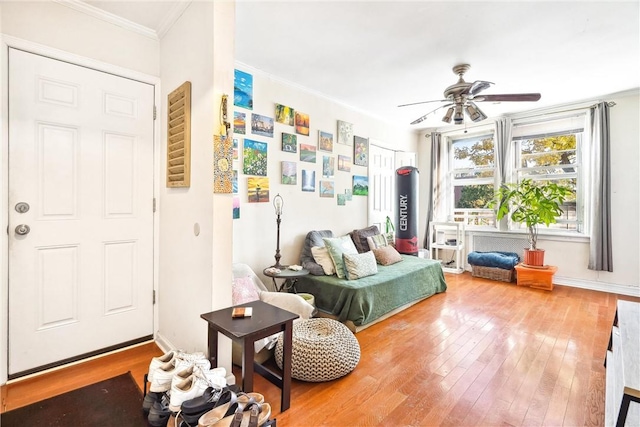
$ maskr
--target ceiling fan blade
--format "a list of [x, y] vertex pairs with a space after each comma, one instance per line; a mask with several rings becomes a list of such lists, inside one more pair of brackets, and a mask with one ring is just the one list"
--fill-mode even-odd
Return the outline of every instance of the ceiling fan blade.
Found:
[[443, 100], [437, 100], [423, 101], [419, 102], [411, 103], [406, 104], [398, 105], [398, 107], [402, 107], [415, 105], [428, 103], [439, 102], [446, 102], [449, 100], [445, 99]]
[[448, 107], [454, 104], [450, 103], [449, 104], [443, 105], [433, 110], [417, 119], [410, 123], [410, 125], [418, 124], [419, 123], [427, 119], [428, 116], [434, 113], [440, 109]]
[[542, 96], [538, 93], [524, 93], [522, 94], [506, 94], [486, 95], [482, 95], [474, 97], [473, 96], [473, 100], [477, 102], [484, 102], [491, 101], [495, 102], [508, 101], [538, 101]]
[[490, 87], [494, 83], [486, 81], [482, 81], [478, 80], [478, 81], [473, 82], [467, 91], [468, 95], [475, 95], [480, 92]]

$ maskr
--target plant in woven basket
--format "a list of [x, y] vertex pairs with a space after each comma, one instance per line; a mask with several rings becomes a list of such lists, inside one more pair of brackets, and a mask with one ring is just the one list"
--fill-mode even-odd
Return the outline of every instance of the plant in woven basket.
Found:
[[[543, 224], [547, 226], [557, 222], [557, 217], [563, 214], [561, 206], [564, 202], [573, 192], [571, 188], [548, 181], [543, 183], [535, 183], [530, 179], [524, 179], [517, 183], [504, 184], [497, 190], [495, 198], [489, 203], [489, 207], [497, 207], [497, 219], [499, 220], [508, 215], [512, 221], [525, 224], [528, 232], [529, 251], [542, 251], [537, 248], [538, 226]], [[525, 259], [526, 264], [537, 265], [543, 265], [543, 262], [529, 262]], [[525, 250], [525, 258], [528, 254]]]

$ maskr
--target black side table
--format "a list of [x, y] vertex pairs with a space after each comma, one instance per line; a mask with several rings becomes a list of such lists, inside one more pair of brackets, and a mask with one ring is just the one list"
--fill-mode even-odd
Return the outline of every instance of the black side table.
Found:
[[[288, 292], [292, 290], [295, 292], [295, 284], [298, 278], [306, 276], [310, 273], [308, 270], [303, 268], [303, 269], [297, 271], [286, 268], [282, 268], [280, 273], [271, 273], [267, 271], [270, 267], [263, 269], [264, 275], [272, 278], [275, 290], [278, 292], [284, 291]], [[276, 279], [285, 279], [279, 288], [277, 284]]]
[[[200, 315], [200, 317], [208, 322], [208, 349], [211, 366], [217, 366], [218, 350], [218, 332], [242, 345], [242, 391], [247, 392], [253, 391], [253, 378], [254, 370], [275, 385], [281, 388], [281, 413], [290, 408], [291, 374], [292, 340], [292, 327], [293, 321], [298, 315], [260, 301], [253, 301], [239, 306], [253, 308], [252, 316], [244, 318], [231, 318], [232, 307]], [[283, 367], [281, 375], [254, 361], [254, 341], [283, 331]]]

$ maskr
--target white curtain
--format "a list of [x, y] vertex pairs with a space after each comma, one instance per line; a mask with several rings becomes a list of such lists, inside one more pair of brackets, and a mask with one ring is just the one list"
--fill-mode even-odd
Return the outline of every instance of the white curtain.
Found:
[[591, 151], [590, 156], [591, 162], [590, 179], [592, 199], [590, 214], [590, 227], [591, 233], [588, 269], [599, 271], [613, 271], [611, 232], [611, 189], [610, 166], [610, 139], [609, 106], [606, 102], [601, 102], [591, 108]]
[[442, 138], [440, 133], [432, 132], [430, 136], [431, 142], [430, 182], [430, 187], [427, 196], [426, 232], [423, 244], [423, 248], [429, 248], [429, 227], [434, 218], [434, 214], [436, 207], [440, 205], [441, 195], [442, 172], [441, 167], [442, 150], [441, 141]]
[[[512, 138], [512, 124], [510, 118], [498, 118], [495, 123], [494, 149], [496, 166], [495, 171], [497, 175], [496, 180], [498, 186], [501, 186], [507, 182], [511, 167], [509, 161], [512, 157], [513, 145], [511, 140]], [[504, 217], [498, 225], [500, 230], [508, 230], [508, 218]]]

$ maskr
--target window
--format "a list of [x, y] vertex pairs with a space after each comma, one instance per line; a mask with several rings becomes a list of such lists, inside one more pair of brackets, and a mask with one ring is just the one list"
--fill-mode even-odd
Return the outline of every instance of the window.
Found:
[[[563, 214], [549, 228], [551, 232], [573, 232], [588, 235], [587, 218], [590, 201], [588, 187], [589, 143], [588, 134], [585, 130], [587, 123], [586, 109], [541, 117], [513, 119], [511, 126], [511, 141], [497, 141], [491, 129], [484, 128], [471, 137], [456, 130], [445, 137], [445, 153], [439, 164], [442, 168], [443, 178], [437, 191], [436, 217], [462, 222], [469, 228], [479, 227], [490, 229], [498, 228], [494, 210], [486, 208], [500, 182], [513, 183], [525, 179], [536, 181], [551, 181], [573, 188], [572, 194], [562, 206]], [[498, 151], [505, 154], [503, 177], [499, 176], [496, 157]], [[508, 221], [509, 230], [525, 229], [523, 224], [513, 224]], [[550, 231], [544, 226], [542, 232]]]
[[[549, 229], [584, 232], [584, 210], [585, 200], [582, 181], [584, 158], [583, 146], [584, 115], [578, 117], [566, 118], [514, 128], [513, 142], [515, 146], [514, 161], [514, 180], [519, 181], [526, 178], [536, 181], [552, 181], [571, 188], [573, 191], [562, 206], [563, 215], [557, 218], [557, 223], [550, 225]], [[524, 225], [512, 224], [512, 227], [524, 228]]]
[[494, 141], [492, 135], [483, 135], [475, 137], [462, 139], [453, 139], [451, 143], [451, 154], [450, 165], [453, 194], [453, 217], [455, 221], [463, 222], [468, 226], [493, 226], [495, 222], [494, 210], [486, 208], [487, 203], [493, 198], [494, 192], [495, 168]]

